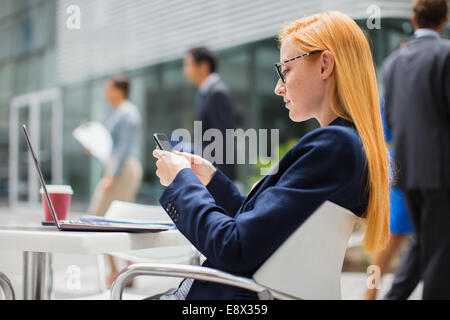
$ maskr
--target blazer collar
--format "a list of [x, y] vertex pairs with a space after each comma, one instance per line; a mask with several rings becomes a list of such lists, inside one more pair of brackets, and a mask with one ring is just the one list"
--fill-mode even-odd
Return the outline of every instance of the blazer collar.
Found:
[[340, 126], [345, 126], [355, 128], [354, 124], [351, 122], [343, 118], [339, 117], [338, 117], [330, 123], [329, 126], [337, 125]]

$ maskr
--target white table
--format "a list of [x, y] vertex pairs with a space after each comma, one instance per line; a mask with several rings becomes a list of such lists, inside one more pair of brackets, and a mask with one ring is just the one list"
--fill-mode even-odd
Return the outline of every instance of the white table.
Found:
[[160, 247], [190, 245], [189, 241], [177, 230], [172, 230], [155, 233], [97, 232], [88, 232], [58, 231], [55, 227], [29, 226], [8, 226], [0, 226], [0, 250], [12, 250], [24, 252], [24, 299], [44, 299], [46, 295], [45, 289], [46, 277], [46, 272], [52, 253], [94, 254], [98, 254], [145, 249]]

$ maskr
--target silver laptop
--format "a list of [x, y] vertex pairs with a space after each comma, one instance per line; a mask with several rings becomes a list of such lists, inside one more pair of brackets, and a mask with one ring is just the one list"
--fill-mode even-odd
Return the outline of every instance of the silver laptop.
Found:
[[134, 223], [120, 222], [96, 221], [94, 222], [82, 220], [59, 220], [56, 214], [51, 200], [49, 196], [38, 160], [30, 141], [27, 129], [24, 123], [22, 127], [29, 150], [35, 163], [43, 190], [54, 221], [55, 222], [42, 222], [43, 225], [56, 225], [57, 229], [61, 231], [99, 231], [103, 232], [107, 231], [112, 232], [130, 232], [134, 233], [151, 232], [157, 232], [169, 230], [171, 227], [167, 225]]

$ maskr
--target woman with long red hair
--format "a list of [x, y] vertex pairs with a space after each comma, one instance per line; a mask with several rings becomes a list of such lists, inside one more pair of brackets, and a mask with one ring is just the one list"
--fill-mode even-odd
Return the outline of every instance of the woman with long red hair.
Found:
[[[291, 120], [295, 122], [316, 118], [321, 125], [304, 136], [281, 159], [276, 170], [261, 179], [247, 197], [241, 194], [231, 181], [207, 161], [197, 156], [155, 150], [153, 154], [158, 160], [156, 173], [163, 185], [168, 186], [159, 201], [172, 218], [177, 227], [207, 259], [203, 265], [240, 275], [251, 277], [261, 264], [323, 203], [328, 200], [348, 209], [361, 218], [367, 226], [364, 247], [370, 252], [384, 248], [389, 239], [389, 200], [388, 155], [384, 140], [375, 72], [371, 52], [365, 36], [353, 19], [339, 12], [325, 12], [297, 20], [285, 27], [280, 34], [280, 63], [275, 65], [280, 78], [276, 84], [275, 93], [283, 98]], [[179, 289], [157, 298], [196, 299], [256, 299], [256, 294], [246, 290], [225, 285], [185, 279]]]

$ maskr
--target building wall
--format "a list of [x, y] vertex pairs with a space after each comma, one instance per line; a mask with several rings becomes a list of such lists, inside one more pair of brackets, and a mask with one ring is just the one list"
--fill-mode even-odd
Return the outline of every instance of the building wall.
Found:
[[[302, 16], [326, 10], [339, 10], [357, 19], [366, 19], [371, 14], [367, 12], [368, 6], [378, 6], [383, 17], [409, 18], [410, 12], [410, 0], [359, 1], [313, 0], [251, 0], [136, 0], [132, 1], [112, 0], [58, 0], [58, 77], [61, 83], [80, 81], [122, 70], [128, 70], [172, 60], [180, 58], [188, 48], [200, 44], [205, 45], [217, 50], [273, 37], [277, 34], [283, 25]], [[81, 27], [78, 31], [65, 28], [68, 16], [67, 9], [72, 4], [79, 6], [81, 13]]]

